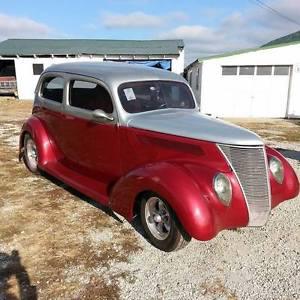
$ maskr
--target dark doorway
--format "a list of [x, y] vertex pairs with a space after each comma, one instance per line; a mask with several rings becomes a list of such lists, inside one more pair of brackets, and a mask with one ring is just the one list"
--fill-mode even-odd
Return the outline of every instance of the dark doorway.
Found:
[[15, 77], [16, 75], [15, 71], [15, 67], [14, 60], [0, 60], [0, 77], [5, 76], [11, 76]]
[[0, 95], [13, 95], [17, 97], [17, 85], [16, 78], [15, 65], [14, 60], [6, 60], [2, 59], [4, 60], [0, 60]]

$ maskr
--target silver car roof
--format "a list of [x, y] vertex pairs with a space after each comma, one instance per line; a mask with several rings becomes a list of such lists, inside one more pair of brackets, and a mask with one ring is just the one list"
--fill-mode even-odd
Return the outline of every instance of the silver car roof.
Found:
[[195, 109], [164, 109], [156, 111], [151, 111], [132, 114], [126, 112], [123, 108], [118, 95], [118, 85], [126, 82], [150, 80], [168, 80], [187, 83], [185, 79], [181, 76], [169, 71], [138, 65], [129, 64], [117, 62], [73, 62], [68, 63], [53, 65], [46, 69], [44, 73], [51, 72], [55, 73], [59, 72], [84, 76], [92, 77], [103, 82], [110, 87], [110, 90], [115, 101], [116, 110], [113, 116], [118, 118], [120, 124], [126, 126], [163, 133], [203, 140], [219, 143], [251, 146], [256, 145], [263, 145], [261, 139], [255, 134], [239, 127], [222, 123], [218, 120], [201, 115], [198, 111], [197, 104], [194, 99], [195, 105]]
[[145, 66], [136, 64], [131, 64], [119, 62], [70, 62], [72, 63], [55, 64], [47, 68], [44, 73], [49, 72], [60, 72], [69, 73], [92, 77], [100, 80], [107, 83], [109, 85], [119, 84], [125, 82], [147, 80], [168, 80], [184, 82], [186, 83], [186, 80], [181, 76], [169, 71]]

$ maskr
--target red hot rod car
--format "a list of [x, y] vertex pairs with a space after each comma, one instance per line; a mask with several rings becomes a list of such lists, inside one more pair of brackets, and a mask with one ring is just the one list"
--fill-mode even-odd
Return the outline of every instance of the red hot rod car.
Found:
[[247, 130], [203, 115], [199, 111], [190, 87], [182, 77], [170, 72], [146, 67], [115, 63], [71, 63], [50, 66], [41, 76], [37, 86], [32, 115], [23, 126], [20, 138], [20, 152], [29, 170], [37, 174], [41, 170], [50, 174], [97, 201], [109, 207], [130, 221], [136, 216], [140, 217], [141, 223], [150, 242], [160, 250], [171, 251], [183, 247], [192, 237], [201, 241], [213, 239], [222, 229], [264, 225], [272, 209], [282, 201], [296, 197], [299, 191], [299, 183], [294, 171], [287, 161], [280, 153], [266, 146], [257, 135]]

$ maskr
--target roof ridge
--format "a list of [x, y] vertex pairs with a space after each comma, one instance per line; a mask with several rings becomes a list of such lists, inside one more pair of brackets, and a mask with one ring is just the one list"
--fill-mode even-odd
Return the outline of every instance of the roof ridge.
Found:
[[285, 43], [295, 42], [299, 41], [300, 43], [300, 30], [294, 32], [281, 37], [275, 39], [263, 45], [262, 47], [266, 46], [277, 45]]
[[104, 39], [81, 39], [77, 38], [75, 39], [10, 39], [0, 42], [0, 55], [47, 55], [61, 55], [65, 54], [74, 55], [86, 53], [87, 54], [104, 55], [108, 54], [117, 55], [126, 55], [130, 54], [135, 55], [179, 55], [181, 50], [184, 46], [184, 42], [182, 39], [162, 40], [126, 40]]

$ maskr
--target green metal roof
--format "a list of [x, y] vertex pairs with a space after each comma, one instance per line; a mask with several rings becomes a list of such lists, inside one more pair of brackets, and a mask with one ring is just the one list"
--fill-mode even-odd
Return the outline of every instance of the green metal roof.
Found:
[[128, 54], [135, 55], [178, 55], [180, 50], [185, 46], [183, 40], [112, 40], [90, 39], [9, 39], [0, 43], [0, 55], [7, 56], [13, 56], [17, 55], [21, 56], [44, 55], [75, 55], [84, 54], [107, 55], [124, 55]]
[[273, 40], [262, 46], [262, 47], [271, 46], [272, 46], [290, 43], [299, 43], [300, 41], [300, 31], [296, 31], [298, 32], [295, 32], [277, 39]]

